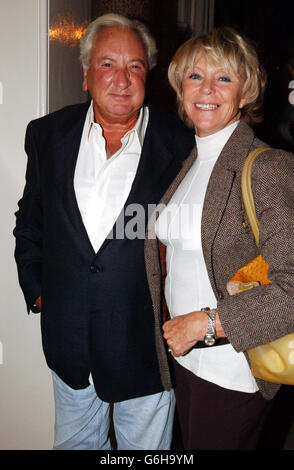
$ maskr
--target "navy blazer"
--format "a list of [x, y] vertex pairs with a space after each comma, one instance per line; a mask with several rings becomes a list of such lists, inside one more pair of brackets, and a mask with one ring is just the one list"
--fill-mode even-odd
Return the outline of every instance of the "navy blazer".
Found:
[[[163, 346], [155, 333], [155, 321], [144, 261], [144, 237], [131, 240], [125, 237], [121, 238], [106, 239], [97, 254], [91, 245], [78, 208], [73, 183], [74, 173], [85, 119], [89, 103], [70, 106], [29, 123], [27, 130], [25, 147], [28, 157], [25, 189], [16, 214], [16, 226], [14, 232], [16, 243], [15, 255], [18, 267], [19, 281], [25, 297], [28, 310], [34, 310], [33, 304], [41, 294], [42, 298], [41, 327], [43, 348], [48, 366], [58, 374], [64, 382], [76, 390], [88, 386], [88, 378], [91, 371], [98, 396], [105, 401], [114, 402], [154, 393], [170, 388], [170, 380], [163, 380], [158, 350], [162, 350]], [[132, 204], [139, 204], [143, 209], [143, 224], [147, 224], [148, 204], [157, 204], [179, 170], [194, 144], [194, 135], [178, 119], [149, 108], [149, 119], [138, 169], [124, 209]], [[131, 221], [132, 216], [124, 217], [124, 225]]]

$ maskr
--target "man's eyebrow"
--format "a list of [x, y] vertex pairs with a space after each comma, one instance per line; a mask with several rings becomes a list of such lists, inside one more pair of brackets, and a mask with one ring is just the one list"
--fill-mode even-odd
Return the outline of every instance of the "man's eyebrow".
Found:
[[139, 62], [145, 67], [147, 66], [147, 62], [144, 60], [140, 58], [133, 58], [135, 59], [131, 59], [130, 62]]
[[107, 56], [101, 56], [103, 57], [98, 57], [97, 60], [100, 61], [107, 60], [111, 61], [115, 61], [115, 59]]
[[[147, 61], [146, 61], [141, 58], [133, 58], [132, 60], [131, 58], [129, 62], [140, 62], [146, 69], [147, 65]], [[111, 57], [106, 56], [102, 56], [97, 58], [97, 61], [102, 61], [107, 60], [112, 62], [116, 62], [116, 59]]]

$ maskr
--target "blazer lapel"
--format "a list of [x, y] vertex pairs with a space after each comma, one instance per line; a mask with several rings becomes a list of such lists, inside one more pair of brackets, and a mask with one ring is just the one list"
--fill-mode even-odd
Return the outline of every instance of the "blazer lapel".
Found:
[[174, 157], [166, 146], [164, 141], [157, 130], [151, 126], [147, 129], [141, 156], [138, 168], [130, 193], [126, 202], [126, 205], [130, 204], [134, 202], [144, 205], [146, 202], [151, 203], [158, 200], [158, 195], [161, 188], [166, 188], [168, 184], [181, 169], [181, 161], [176, 159]]
[[[135, 203], [144, 207], [148, 211], [147, 204], [156, 204], [162, 196], [163, 190], [167, 188], [181, 168], [182, 164], [174, 148], [174, 135], [165, 134], [167, 128], [161, 125], [161, 118], [150, 108], [150, 115], [138, 168], [131, 190], [123, 209], [122, 214], [128, 205]], [[89, 103], [78, 108], [73, 117], [66, 125], [66, 132], [62, 132], [59, 140], [54, 146], [53, 154], [55, 182], [61, 195], [65, 210], [76, 233], [79, 241], [83, 240], [85, 252], [92, 256], [96, 254], [90, 241], [79, 210], [74, 189], [74, 175], [85, 119]], [[97, 254], [111, 241], [111, 236], [104, 241]], [[186, 148], [191, 148], [185, 143]]]
[[55, 183], [60, 193], [65, 210], [71, 224], [77, 235], [77, 239], [82, 240], [84, 244], [84, 248], [91, 255], [95, 254], [95, 252], [90, 241], [80, 213], [76, 198], [74, 187], [74, 175], [85, 119], [88, 107], [83, 105], [78, 117], [73, 121], [70, 129], [57, 145], [54, 149], [54, 167]]
[[216, 285], [214, 277], [213, 260], [213, 256], [214, 242], [224, 214], [231, 192], [234, 181], [238, 172], [241, 172], [244, 160], [248, 154], [254, 138], [253, 131], [242, 121], [241, 121], [222, 151], [213, 169], [207, 188], [203, 207], [201, 228], [203, 253], [211, 283], [216, 292]]
[[[181, 168], [182, 164], [181, 160], [177, 159], [161, 131], [160, 127], [154, 122], [152, 112], [151, 112], [145, 136], [141, 155], [137, 171], [129, 195], [120, 215], [125, 220], [125, 209], [132, 204], [137, 204], [145, 210], [145, 220], [149, 212], [149, 208], [155, 207], [162, 196], [164, 188], [167, 188]], [[105, 240], [99, 250], [99, 252], [106, 247], [111, 240], [111, 237]]]
[[216, 164], [210, 178], [206, 193], [202, 214], [201, 233], [203, 254], [206, 264], [208, 272], [212, 285], [216, 290], [215, 280], [213, 274], [213, 248], [216, 235], [222, 220], [223, 215], [229, 199], [232, 187], [236, 174], [235, 170], [221, 168]]
[[[149, 240], [153, 240], [155, 244], [156, 242], [155, 225], [156, 221], [161, 213], [169, 202], [173, 195], [193, 164], [196, 160], [197, 156], [197, 150], [196, 145], [191, 152], [187, 159], [182, 162], [182, 167], [166, 191], [158, 204], [156, 208], [151, 215], [148, 221], [146, 236]], [[149, 245], [147, 243], [146, 248], [148, 252]]]
[[187, 159], [182, 162], [182, 167], [180, 171], [177, 175], [168, 189], [165, 193], [160, 202], [161, 205], [167, 205], [170, 200], [180, 184], [196, 160], [197, 158], [197, 150], [196, 145], [191, 152]]

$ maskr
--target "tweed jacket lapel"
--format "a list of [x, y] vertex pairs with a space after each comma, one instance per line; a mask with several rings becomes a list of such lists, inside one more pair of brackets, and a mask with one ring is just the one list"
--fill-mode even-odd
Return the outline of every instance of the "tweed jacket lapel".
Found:
[[[161, 319], [161, 292], [159, 287], [161, 283], [158, 283], [158, 277], [161, 276], [161, 270], [159, 254], [159, 246], [155, 231], [155, 224], [157, 219], [162, 211], [168, 203], [181, 182], [197, 158], [197, 148], [194, 147], [189, 156], [182, 164], [182, 168], [173, 181], [167, 190], [149, 219], [146, 232], [146, 237], [144, 250], [145, 254], [145, 260], [147, 276], [156, 320]], [[165, 252], [162, 256], [165, 257]]]
[[183, 161], [181, 170], [179, 172], [165, 193], [159, 203], [156, 209], [153, 213], [149, 220], [148, 224], [147, 233], [147, 238], [156, 238], [155, 233], [155, 223], [160, 214], [170, 200], [180, 184], [196, 160], [197, 156], [197, 149], [198, 148], [194, 147], [191, 152], [187, 159]]
[[[254, 134], [247, 124], [241, 121], [222, 151], [214, 167], [206, 192], [202, 217], [202, 225], [210, 223], [208, 231], [217, 230], [218, 225], [217, 220], [220, 220], [227, 197], [227, 192], [225, 188], [229, 189], [231, 181], [237, 171], [241, 171], [245, 159], [248, 154], [254, 138]], [[165, 193], [159, 203], [157, 209], [150, 218], [148, 226], [148, 232], [151, 238], [154, 234], [154, 225], [161, 212], [168, 203], [192, 166], [197, 158], [197, 147], [195, 146], [190, 154], [182, 164], [182, 168]], [[218, 218], [215, 217], [215, 203], [218, 207]], [[220, 171], [223, 176], [223, 180], [217, 176]], [[219, 194], [219, 198], [216, 202], [216, 193]], [[214, 214], [212, 218], [210, 212]]]
[[211, 284], [216, 295], [218, 294], [214, 276], [213, 259], [214, 242], [224, 214], [231, 192], [234, 181], [238, 173], [242, 171], [243, 164], [251, 148], [254, 138], [254, 133], [242, 120], [226, 144], [218, 158], [212, 172], [207, 188], [203, 208], [201, 229], [203, 253], [207, 268]]

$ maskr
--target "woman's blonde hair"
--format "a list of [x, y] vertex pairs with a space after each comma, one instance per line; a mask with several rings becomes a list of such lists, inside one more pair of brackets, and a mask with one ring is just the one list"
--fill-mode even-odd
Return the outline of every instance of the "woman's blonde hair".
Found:
[[232, 72], [243, 80], [242, 93], [242, 97], [246, 97], [247, 103], [241, 110], [242, 116], [247, 123], [251, 124], [262, 121], [261, 110], [266, 82], [266, 74], [259, 61], [255, 47], [246, 39], [230, 27], [219, 27], [210, 32], [193, 37], [179, 47], [170, 64], [168, 71], [169, 82], [177, 94], [178, 110], [180, 118], [190, 127], [193, 127], [193, 123], [186, 114], [183, 104], [182, 93], [182, 83], [187, 69], [192, 68], [194, 64], [195, 58], [202, 53], [208, 62], [222, 67], [226, 70]]

